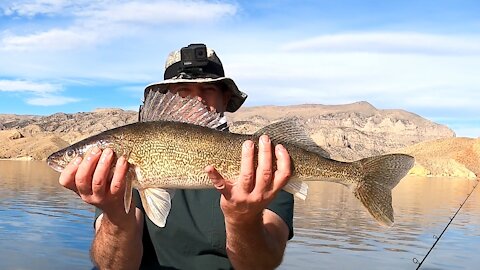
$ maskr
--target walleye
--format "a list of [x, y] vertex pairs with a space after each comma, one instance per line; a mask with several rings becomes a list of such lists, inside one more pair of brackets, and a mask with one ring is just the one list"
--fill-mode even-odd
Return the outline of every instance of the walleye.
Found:
[[203, 168], [212, 164], [225, 179], [236, 181], [240, 170], [241, 147], [244, 141], [250, 139], [256, 144], [263, 133], [270, 137], [272, 144], [282, 144], [287, 149], [292, 161], [292, 175], [284, 190], [302, 199], [306, 198], [308, 186], [303, 181], [329, 181], [347, 186], [362, 203], [378, 223], [387, 226], [394, 225], [391, 190], [407, 173], [414, 163], [414, 158], [404, 154], [390, 154], [366, 158], [353, 162], [343, 162], [325, 158], [325, 151], [313, 142], [300, 127], [292, 121], [281, 121], [268, 125], [252, 135], [237, 134], [219, 130], [226, 128], [225, 119], [221, 114], [209, 111], [198, 99], [181, 98], [177, 95], [154, 92], [145, 99], [145, 107], [141, 115], [142, 121], [109, 130], [83, 140], [50, 155], [47, 160], [48, 165], [60, 173], [69, 162], [78, 156], [83, 156], [89, 148], [95, 145], [103, 149], [111, 147], [117, 156], [124, 155], [130, 164], [126, 179], [126, 188], [124, 200], [126, 212], [130, 207], [133, 187], [138, 190], [147, 216], [158, 226], [165, 227], [175, 189], [193, 189], [214, 188]]

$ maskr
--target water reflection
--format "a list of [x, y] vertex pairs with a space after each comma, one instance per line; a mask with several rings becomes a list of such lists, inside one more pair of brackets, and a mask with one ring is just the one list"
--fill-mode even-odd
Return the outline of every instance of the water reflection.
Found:
[[[421, 260], [435, 240], [433, 235], [439, 235], [461, 203], [472, 189], [475, 181], [458, 179], [410, 177], [405, 179], [394, 189], [393, 198], [395, 213], [395, 226], [387, 228], [377, 225], [347, 188], [331, 183], [313, 183], [309, 185], [309, 197], [305, 202], [296, 200], [295, 211], [295, 236], [288, 245], [285, 259], [281, 269], [292, 269], [301, 265], [303, 269], [319, 269], [319, 265], [328, 269], [355, 269], [361, 267], [368, 269], [416, 269], [412, 261], [414, 257]], [[476, 252], [464, 250], [469, 246], [476, 250], [480, 245], [480, 187], [471, 196], [424, 264], [424, 269], [474, 269], [480, 262]], [[466, 255], [469, 251], [471, 256]]]
[[[393, 196], [396, 224], [390, 228], [381, 227], [370, 217], [350, 191], [342, 186], [330, 183], [310, 183], [309, 196], [306, 201], [295, 201], [295, 237], [289, 242], [283, 264], [279, 269], [415, 269], [412, 258], [421, 260], [435, 240], [432, 235], [439, 235], [451, 217], [474, 185], [474, 181], [456, 179], [411, 177], [403, 180], [394, 190]], [[58, 174], [41, 162], [0, 161], [0, 256], [0, 269], [91, 269], [88, 253], [93, 233], [93, 208], [82, 202], [74, 193], [61, 187], [57, 182]], [[426, 261], [421, 269], [476, 269], [480, 262], [477, 251], [480, 246], [480, 187], [472, 195]]]
[[93, 231], [91, 222], [93, 215], [92, 208], [81, 202], [75, 194], [61, 187], [57, 181], [59, 175], [46, 166], [44, 162], [38, 162], [0, 161], [0, 183], [2, 187], [0, 191], [0, 250], [0, 269], [87, 269], [91, 265], [88, 255], [88, 251]]

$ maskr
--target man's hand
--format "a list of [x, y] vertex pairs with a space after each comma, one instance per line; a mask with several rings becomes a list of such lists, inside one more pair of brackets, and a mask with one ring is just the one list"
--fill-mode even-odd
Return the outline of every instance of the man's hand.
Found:
[[114, 152], [110, 149], [106, 149], [102, 152], [98, 147], [94, 147], [85, 154], [85, 159], [78, 157], [69, 164], [62, 172], [59, 179], [60, 184], [78, 194], [85, 202], [100, 208], [103, 212], [95, 222], [96, 235], [92, 244], [91, 253], [92, 260], [98, 269], [139, 269], [143, 252], [142, 240], [143, 226], [143, 216], [140, 210], [136, 209], [132, 206], [128, 214], [124, 210], [125, 177], [128, 170], [128, 163], [123, 156], [118, 158], [113, 175], [109, 175], [114, 158]]
[[241, 166], [239, 179], [233, 182], [226, 180], [211, 166], [206, 167], [205, 169], [214, 185], [222, 194], [221, 207], [225, 217], [227, 254], [235, 269], [274, 269], [281, 263], [289, 233], [288, 226], [278, 215], [266, 208], [288, 181], [291, 174], [291, 167], [290, 158], [285, 148], [281, 144], [275, 147], [276, 166], [277, 170], [273, 173], [272, 148], [269, 137], [264, 135], [260, 137], [258, 156], [258, 166], [255, 171], [255, 156], [254, 145], [252, 141], [245, 141], [242, 148]]
[[81, 197], [83, 201], [101, 209], [111, 222], [117, 225], [121, 225], [127, 219], [126, 216], [131, 216], [134, 211], [130, 211], [129, 215], [126, 214], [124, 208], [125, 176], [128, 169], [128, 164], [126, 160], [123, 156], [119, 157], [116, 164], [113, 176], [110, 175], [110, 171], [114, 158], [114, 154], [112, 150], [107, 148], [102, 152], [99, 148], [95, 146], [86, 153], [84, 159], [78, 157], [68, 164], [61, 174], [58, 182], [63, 186], [75, 192]]
[[285, 148], [281, 145], [276, 145], [275, 152], [277, 170], [273, 173], [272, 148], [270, 140], [267, 135], [262, 135], [259, 142], [258, 161], [258, 166], [255, 172], [254, 155], [254, 145], [252, 141], [245, 141], [242, 148], [241, 170], [239, 178], [235, 183], [225, 179], [217, 172], [213, 166], [209, 166], [205, 169], [214, 185], [222, 194], [221, 207], [224, 214], [226, 223], [235, 224], [257, 222], [262, 219], [262, 215], [264, 210], [288, 181], [291, 174], [291, 167], [290, 158]]

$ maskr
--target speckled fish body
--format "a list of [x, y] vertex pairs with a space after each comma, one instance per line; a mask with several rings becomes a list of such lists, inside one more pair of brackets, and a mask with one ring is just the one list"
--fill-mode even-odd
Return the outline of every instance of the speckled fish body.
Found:
[[75, 156], [83, 156], [89, 148], [95, 145], [103, 149], [112, 148], [117, 155], [124, 155], [130, 164], [127, 180], [127, 189], [125, 199], [125, 208], [130, 209], [131, 187], [139, 190], [146, 212], [150, 219], [160, 226], [164, 226], [171, 206], [170, 202], [175, 189], [190, 189], [213, 188], [212, 184], [204, 171], [205, 166], [213, 165], [224, 178], [236, 181], [240, 170], [241, 150], [244, 141], [250, 139], [257, 143], [261, 134], [269, 135], [273, 145], [280, 143], [286, 147], [292, 162], [292, 175], [289, 182], [284, 189], [300, 198], [305, 199], [307, 192], [307, 187], [304, 181], [326, 181], [335, 182], [349, 187], [370, 213], [382, 225], [393, 225], [393, 209], [391, 203], [391, 190], [405, 175], [412, 166], [414, 161], [412, 157], [404, 154], [392, 154], [367, 158], [353, 162], [339, 162], [326, 157], [326, 153], [305, 135], [304, 131], [291, 121], [284, 121], [271, 124], [252, 135], [237, 134], [189, 123], [159, 120], [161, 121], [139, 122], [109, 130], [76, 143], [51, 155], [46, 162], [53, 168], [60, 172]]

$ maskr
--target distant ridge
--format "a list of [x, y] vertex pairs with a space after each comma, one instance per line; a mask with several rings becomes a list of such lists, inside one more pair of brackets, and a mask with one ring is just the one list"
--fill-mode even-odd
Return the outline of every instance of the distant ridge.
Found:
[[373, 155], [385, 153], [424, 141], [455, 137], [455, 133], [447, 127], [428, 120], [416, 114], [400, 109], [378, 109], [366, 101], [362, 101], [349, 104], [335, 105], [306, 104], [289, 106], [265, 106], [241, 108], [237, 113], [226, 115], [233, 124], [231, 130], [243, 133], [251, 133], [259, 128], [277, 120], [293, 118], [305, 127], [313, 139], [336, 159], [345, 160], [354, 160]]
[[[303, 126], [314, 140], [318, 144], [328, 152], [332, 158], [340, 160], [353, 160], [369, 156], [391, 152], [420, 142], [443, 138], [451, 138], [455, 136], [454, 132], [447, 127], [430, 121], [407, 111], [395, 109], [381, 110], [377, 109], [368, 102], [361, 101], [349, 104], [335, 105], [306, 104], [287, 106], [271, 106], [245, 107], [234, 113], [227, 113], [232, 132], [245, 133], [252, 133], [271, 122], [283, 119], [293, 119]], [[0, 149], [0, 158], [15, 158], [29, 156], [35, 159], [44, 159], [51, 152], [55, 151], [63, 145], [69, 144], [102, 131], [137, 121], [137, 113], [133, 111], [126, 111], [115, 108], [101, 108], [91, 112], [81, 112], [72, 114], [58, 113], [47, 116], [17, 115], [0, 114], [0, 138], [4, 144]], [[11, 130], [17, 131], [21, 136], [11, 138]], [[38, 144], [42, 138], [47, 138], [45, 145]]]

